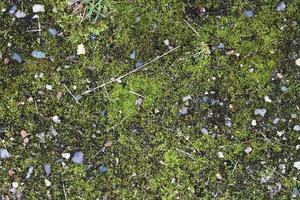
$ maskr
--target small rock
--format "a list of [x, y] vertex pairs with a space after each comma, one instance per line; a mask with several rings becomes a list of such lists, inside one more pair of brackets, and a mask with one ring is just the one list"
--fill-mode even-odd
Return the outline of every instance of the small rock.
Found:
[[216, 177], [218, 180], [222, 180], [223, 178], [219, 172], [218, 174], [217, 172]]
[[130, 59], [134, 60], [136, 57], [136, 51], [134, 51], [136, 50], [132, 51], [130, 55]]
[[57, 37], [55, 36], [59, 33], [58, 32], [55, 28], [49, 28], [48, 31], [53, 37]]
[[9, 9], [8, 13], [10, 14], [14, 14], [16, 11], [17, 7], [18, 6], [14, 5]]
[[272, 103], [272, 101], [269, 96], [265, 96], [264, 98], [265, 102]]
[[61, 121], [58, 116], [53, 116], [52, 118], [53, 122], [58, 123], [62, 122]]
[[9, 152], [5, 149], [0, 149], [0, 160], [3, 159], [9, 158], [10, 156]]
[[208, 134], [208, 130], [205, 128], [203, 128], [200, 130], [202, 134], [207, 135]]
[[14, 170], [10, 169], [8, 172], [8, 174], [11, 178], [15, 173]]
[[13, 60], [19, 63], [22, 63], [22, 59], [20, 55], [14, 52], [12, 56], [12, 60]]
[[51, 174], [51, 165], [49, 164], [44, 164], [43, 167], [47, 177], [48, 176]]
[[164, 44], [167, 46], [171, 45], [170, 44], [168, 39], [166, 39], [165, 41], [164, 39]]
[[26, 179], [29, 179], [31, 176], [33, 172], [33, 168], [31, 165], [28, 170], [26, 175]]
[[295, 198], [299, 196], [299, 192], [298, 188], [294, 187], [292, 193], [292, 198]]
[[254, 14], [252, 10], [246, 10], [245, 12], [244, 10], [244, 15], [245, 17], [250, 18], [254, 16]]
[[190, 95], [186, 96], [183, 97], [183, 102], [184, 102], [188, 101], [192, 99]]
[[78, 45], [77, 48], [77, 55], [83, 55], [87, 52], [85, 50], [84, 43], [83, 45], [82, 43]]
[[93, 41], [94, 40], [96, 40], [97, 36], [96, 34], [92, 33], [89, 35], [89, 39]]
[[20, 185], [16, 182], [13, 182], [12, 185], [13, 188], [16, 188]]
[[22, 129], [20, 133], [22, 138], [26, 138], [29, 134], [27, 131], [23, 130]]
[[225, 44], [223, 43], [219, 43], [218, 47], [217, 48], [221, 49], [225, 48]]
[[232, 127], [232, 122], [230, 118], [226, 117], [225, 120], [225, 125], [230, 128]]
[[276, 118], [273, 120], [273, 124], [278, 124], [278, 123], [280, 120], [280, 118]]
[[32, 9], [34, 14], [35, 13], [45, 12], [45, 10], [44, 5], [39, 4], [34, 4], [36, 5], [33, 5]]
[[135, 105], [140, 106], [141, 106], [143, 102], [143, 98], [141, 97], [140, 97], [136, 100]]
[[9, 64], [10, 60], [9, 58], [5, 58], [4, 61], [4, 62], [5, 65]]
[[180, 115], [187, 115], [188, 113], [188, 107], [185, 107], [185, 106], [181, 108], [179, 112]]
[[277, 131], [277, 134], [280, 138], [284, 133], [284, 131]]
[[100, 166], [99, 168], [99, 172], [102, 174], [103, 174], [107, 173], [108, 169], [104, 166]]
[[300, 125], [295, 125], [293, 128], [293, 130], [299, 132], [300, 130]]
[[198, 12], [200, 16], [204, 16], [206, 12], [206, 8], [201, 6], [202, 7], [200, 7]]
[[135, 65], [135, 68], [139, 68], [143, 66], [143, 62], [139, 60]]
[[82, 164], [84, 160], [84, 155], [81, 151], [77, 151], [73, 154], [72, 159], [72, 160], [74, 163], [81, 164]]
[[61, 154], [63, 158], [68, 159], [69, 159], [71, 155], [69, 154], [71, 153], [63, 153]]
[[264, 117], [267, 111], [265, 108], [261, 108], [263, 109], [255, 109], [254, 114], [257, 115], [261, 115], [259, 116]]
[[45, 58], [46, 54], [44, 52], [35, 50], [36, 51], [32, 51], [31, 55], [33, 55], [31, 56], [38, 59], [42, 59]]
[[224, 154], [222, 152], [218, 152], [217, 154], [218, 158], [224, 158]]
[[51, 182], [47, 179], [45, 179], [45, 184], [47, 187], [51, 186]]
[[18, 18], [25, 18], [26, 17], [26, 13], [19, 10], [15, 13], [15, 17]]
[[298, 58], [295, 62], [296, 65], [299, 66], [300, 66], [300, 58]]
[[294, 162], [294, 165], [293, 166], [299, 170], [300, 170], [300, 161]]
[[282, 92], [287, 92], [288, 90], [289, 89], [285, 86], [282, 86], [281, 89]]
[[246, 147], [245, 152], [247, 154], [248, 154], [252, 151], [252, 147]]
[[256, 120], [252, 120], [251, 123], [252, 126], [257, 126], [257, 124]]
[[284, 12], [286, 8], [286, 5], [284, 1], [283, 1], [279, 2], [279, 3], [276, 8], [277, 11], [280, 12]]
[[47, 84], [46, 87], [46, 89], [51, 91], [53, 88], [53, 86], [49, 84]]

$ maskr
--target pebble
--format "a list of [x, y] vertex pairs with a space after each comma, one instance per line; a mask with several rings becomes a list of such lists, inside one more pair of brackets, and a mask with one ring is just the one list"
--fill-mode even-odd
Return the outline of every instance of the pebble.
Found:
[[284, 12], [286, 8], [286, 5], [284, 1], [283, 1], [279, 2], [279, 3], [276, 8], [277, 11], [280, 12]]
[[48, 84], [46, 85], [46, 89], [51, 91], [53, 88], [53, 86]]
[[295, 125], [293, 128], [293, 130], [299, 132], [300, 130], [300, 125]]
[[184, 102], [188, 101], [192, 99], [190, 95], [186, 96], [183, 97], [183, 102]]
[[299, 192], [298, 188], [294, 187], [292, 193], [292, 197], [295, 198], [299, 196]]
[[51, 174], [51, 165], [49, 164], [44, 164], [43, 167], [47, 177], [48, 176]]
[[299, 170], [300, 170], [300, 161], [296, 161], [298, 162], [294, 162], [293, 166]]
[[84, 43], [83, 45], [82, 43], [78, 45], [77, 48], [77, 55], [83, 55], [87, 52], [85, 50]]
[[45, 10], [44, 5], [39, 4], [34, 4], [36, 5], [33, 5], [32, 9], [34, 14], [35, 13], [45, 12]]
[[259, 116], [264, 117], [267, 111], [265, 108], [261, 108], [263, 109], [255, 109], [254, 114], [257, 115], [261, 115]]
[[182, 115], [187, 115], [188, 113], [188, 107], [185, 106], [181, 108], [179, 112], [181, 116]]
[[8, 13], [10, 14], [14, 14], [16, 12], [17, 8], [17, 7], [18, 6], [14, 5], [9, 9]]
[[54, 28], [48, 28], [48, 32], [54, 37], [58, 34], [58, 31]]
[[45, 58], [46, 54], [44, 52], [35, 50], [34, 51], [33, 50], [31, 54], [32, 56], [33, 57], [39, 59]]
[[130, 59], [134, 60], [136, 57], [136, 51], [135, 50], [131, 52], [130, 55]]
[[284, 131], [277, 131], [277, 134], [280, 138], [284, 133]]
[[102, 175], [103, 174], [107, 173], [108, 169], [106, 168], [108, 167], [102, 166], [99, 167], [99, 171]]
[[269, 96], [264, 96], [264, 98], [265, 102], [272, 103], [272, 101]]
[[58, 116], [53, 116], [52, 118], [53, 122], [58, 123], [62, 122], [61, 121]]
[[245, 152], [245, 153], [249, 154], [252, 150], [252, 147], [246, 147]]
[[17, 53], [14, 52], [12, 56], [12, 60], [17, 61], [15, 62], [21, 63], [22, 61], [22, 60], [21, 56]]
[[45, 179], [45, 184], [47, 187], [51, 186], [51, 182], [47, 179]]
[[9, 152], [5, 149], [0, 149], [0, 159], [5, 159], [10, 157], [10, 156]]
[[300, 58], [298, 58], [295, 62], [296, 65], [299, 66], [300, 66]]
[[225, 125], [230, 128], [232, 127], [232, 123], [231, 119], [227, 117], [226, 119], [225, 117]]
[[143, 62], [139, 60], [135, 65], [135, 68], [139, 68], [143, 66]]
[[19, 10], [15, 13], [15, 17], [18, 18], [25, 18], [26, 17], [26, 13]]
[[216, 177], [218, 180], [222, 180], [223, 178], [219, 172], [218, 174], [217, 172]]
[[254, 16], [254, 14], [252, 10], [246, 10], [245, 12], [244, 10], [244, 15], [245, 17], [250, 18]]
[[29, 179], [31, 176], [33, 172], [33, 168], [31, 165], [28, 170], [26, 175], [26, 179]]
[[12, 185], [13, 188], [16, 188], [20, 185], [16, 182], [13, 182]]
[[224, 158], [224, 154], [222, 152], [218, 152], [217, 154], [218, 158]]
[[166, 39], [165, 41], [164, 39], [164, 44], [167, 46], [171, 45], [170, 44], [168, 39]]
[[202, 134], [207, 135], [208, 134], [208, 130], [205, 128], [203, 128], [200, 130]]
[[287, 92], [288, 90], [289, 89], [285, 86], [282, 86], [281, 89], [282, 92]]
[[11, 178], [15, 173], [14, 170], [10, 169], [8, 172], [8, 174]]
[[280, 120], [280, 118], [276, 118], [273, 120], [273, 124], [278, 124], [278, 123]]
[[252, 120], [251, 123], [252, 126], [257, 126], [257, 124], [256, 120]]
[[71, 160], [75, 163], [79, 164], [83, 163], [84, 159], [84, 154], [80, 151], [76, 151], [73, 155]]
[[63, 158], [68, 159], [69, 159], [71, 155], [69, 154], [71, 153], [63, 153], [61, 154]]

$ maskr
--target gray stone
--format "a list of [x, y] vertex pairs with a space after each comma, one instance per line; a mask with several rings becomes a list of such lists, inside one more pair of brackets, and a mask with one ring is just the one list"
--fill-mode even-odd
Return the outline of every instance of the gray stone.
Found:
[[14, 52], [12, 56], [12, 59], [17, 62], [20, 63], [22, 62], [22, 60], [21, 56], [17, 53]]
[[51, 165], [49, 164], [44, 164], [43, 167], [47, 177], [48, 176], [51, 174]]
[[10, 157], [10, 155], [8, 151], [6, 150], [8, 149], [0, 149], [0, 159], [5, 159]]
[[265, 108], [261, 108], [263, 109], [255, 109], [254, 114], [257, 115], [261, 115], [259, 116], [264, 117], [267, 111]]
[[300, 125], [295, 125], [293, 128], [293, 130], [299, 132], [300, 130]]
[[279, 3], [276, 8], [277, 11], [280, 12], [284, 12], [286, 9], [286, 3], [283, 1], [279, 2]]
[[244, 15], [245, 17], [250, 18], [254, 16], [254, 14], [252, 10], [246, 10], [245, 12], [244, 10]]
[[35, 50], [36, 51], [32, 51], [31, 55], [35, 58], [36, 58], [40, 59], [45, 58], [46, 54], [44, 52]]
[[33, 168], [31, 165], [28, 170], [26, 175], [26, 179], [29, 179], [31, 176], [33, 172]]
[[82, 164], [84, 160], [84, 154], [80, 151], [76, 151], [73, 155], [71, 160], [75, 163], [80, 164]]

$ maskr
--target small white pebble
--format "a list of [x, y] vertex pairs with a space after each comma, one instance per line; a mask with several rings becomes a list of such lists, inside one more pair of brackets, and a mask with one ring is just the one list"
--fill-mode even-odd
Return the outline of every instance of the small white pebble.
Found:
[[245, 152], [245, 153], [249, 154], [252, 150], [252, 147], [246, 147]]
[[208, 130], [206, 128], [202, 128], [201, 131], [202, 134], [207, 135], [208, 134]]
[[299, 170], [300, 170], [300, 161], [294, 162], [294, 165], [293, 166]]
[[300, 58], [298, 58], [295, 62], [296, 65], [299, 66], [300, 66]]
[[166, 39], [165, 41], [164, 39], [164, 43], [166, 46], [170, 46], [168, 45], [170, 44], [168, 39]]
[[53, 88], [53, 86], [49, 84], [47, 84], [46, 87], [46, 89], [51, 91]]
[[300, 130], [300, 125], [295, 125], [293, 128], [293, 130], [299, 132]]
[[217, 172], [216, 177], [218, 180], [222, 180], [223, 178], [219, 172], [218, 174]]
[[51, 182], [47, 179], [45, 179], [45, 184], [47, 187], [51, 186]]
[[296, 145], [296, 150], [299, 150], [300, 149], [300, 145], [298, 145], [300, 144]]
[[58, 116], [53, 116], [52, 118], [53, 122], [58, 123], [62, 122], [61, 121]]
[[273, 124], [277, 124], [280, 120], [280, 118], [276, 118], [273, 120]]
[[291, 118], [294, 119], [296, 119], [297, 118], [297, 114], [291, 114]]
[[45, 12], [45, 10], [44, 5], [39, 4], [35, 4], [35, 6], [34, 4], [32, 8], [33, 12], [34, 13]]
[[264, 98], [265, 102], [272, 103], [272, 101], [269, 96], [265, 96]]
[[183, 102], [187, 102], [185, 101], [191, 100], [191, 96], [189, 94], [188, 96], [184, 96], [183, 98]]
[[261, 115], [259, 116], [264, 117], [267, 111], [265, 108], [261, 108], [263, 109], [255, 109], [254, 114], [257, 115]]
[[61, 154], [63, 158], [68, 159], [69, 159], [71, 155], [69, 154], [71, 153], [63, 153]]
[[282, 77], [284, 76], [280, 73], [277, 73], [276, 76], [280, 79], [284, 78]]
[[20, 185], [16, 182], [13, 182], [12, 185], [13, 188], [16, 188]]
[[218, 158], [224, 158], [224, 154], [222, 152], [218, 152], [217, 154]]
[[277, 135], [281, 137], [284, 133], [284, 131], [277, 131]]
[[77, 55], [84, 55], [85, 53], [85, 48], [83, 44], [79, 44], [77, 47]]
[[256, 120], [252, 120], [251, 125], [253, 126], [257, 126], [257, 124]]

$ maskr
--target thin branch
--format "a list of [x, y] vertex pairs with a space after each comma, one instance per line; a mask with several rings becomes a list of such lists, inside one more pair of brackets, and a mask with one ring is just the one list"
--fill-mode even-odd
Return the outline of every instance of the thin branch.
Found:
[[64, 199], [67, 200], [67, 196], [64, 184], [63, 182], [62, 184], [64, 195]]
[[144, 97], [144, 96], [140, 94], [133, 91], [129, 91], [129, 93], [130, 93], [139, 97], [145, 98]]
[[176, 46], [178, 47], [174, 48], [167, 52], [163, 54], [162, 55], [157, 57], [141, 66], [141, 67], [135, 69], [115, 79], [116, 78], [112, 78], [111, 80], [96, 87], [86, 91], [81, 94], [84, 95], [85, 95], [90, 93], [105, 86], [114, 82], [120, 82], [122, 78], [124, 78], [140, 70], [146, 66], [156, 61], [172, 52], [178, 49], [181, 46]]
[[200, 34], [187, 22], [184, 18], [183, 20], [194, 32], [197, 36], [200, 36]]
[[195, 158], [189, 153], [184, 151], [177, 148], [176, 149], [176, 150], [186, 155], [193, 160], [195, 160]]
[[63, 84], [66, 89], [71, 96], [73, 97], [77, 104], [80, 104], [76, 97], [74, 96], [65, 84]]

